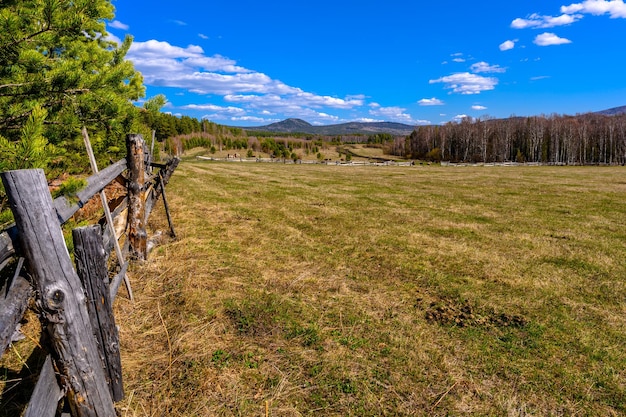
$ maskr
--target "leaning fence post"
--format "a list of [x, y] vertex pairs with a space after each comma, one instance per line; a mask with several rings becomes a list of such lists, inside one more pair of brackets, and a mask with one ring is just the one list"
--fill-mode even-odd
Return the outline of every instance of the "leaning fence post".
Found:
[[108, 417], [116, 415], [101, 363], [87, 310], [84, 290], [74, 269], [61, 231], [43, 170], [4, 171], [1, 175], [15, 220], [22, 248], [39, 295], [38, 299], [43, 320], [52, 345], [53, 353], [63, 384], [67, 390], [67, 398], [74, 417]]
[[144, 154], [144, 141], [142, 135], [138, 134], [129, 134], [127, 137], [127, 152], [129, 175], [128, 188], [129, 206], [129, 210], [128, 214], [129, 218], [129, 238], [131, 255], [136, 258], [142, 260], [146, 260], [147, 248], [147, 233], [145, 228], [144, 215], [145, 208], [143, 195], [144, 193], [145, 175]]
[[115, 402], [120, 401], [124, 398], [122, 379], [122, 372], [119, 344], [119, 339], [112, 308], [112, 302], [109, 292], [107, 266], [101, 233], [98, 224], [79, 228], [73, 230], [74, 250], [76, 265], [78, 274], [88, 295], [88, 310], [98, 343], [99, 350], [112, 397]]

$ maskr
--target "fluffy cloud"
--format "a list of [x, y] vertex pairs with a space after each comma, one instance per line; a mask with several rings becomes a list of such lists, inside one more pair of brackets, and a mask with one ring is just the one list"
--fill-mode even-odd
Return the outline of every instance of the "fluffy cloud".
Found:
[[190, 105], [181, 106], [182, 109], [198, 110], [205, 111], [211, 111], [223, 114], [246, 114], [245, 110], [240, 108], [230, 106], [228, 107], [219, 106], [211, 104], [205, 104], [201, 105], [193, 104], [188, 104]]
[[146, 84], [154, 86], [178, 88], [197, 94], [222, 96], [226, 102], [241, 103], [241, 107], [192, 104], [182, 107], [189, 110], [206, 111], [212, 112], [207, 118], [222, 120], [255, 121], [247, 111], [283, 113], [289, 117], [309, 118], [312, 122], [321, 121], [337, 121], [338, 117], [321, 110], [326, 108], [348, 110], [365, 105], [365, 95], [354, 95], [343, 98], [315, 94], [285, 84], [266, 75], [237, 65], [236, 61], [217, 55], [207, 56], [201, 46], [193, 45], [185, 47], [176, 46], [166, 42], [151, 40], [146, 42], [134, 42], [126, 56], [143, 75]]
[[[231, 117], [230, 120], [236, 122], [240, 121], [258, 123], [268, 123], [277, 122], [281, 120], [279, 119], [265, 119], [260, 117], [252, 116], [243, 116], [241, 117]], [[211, 119], [210, 117], [206, 117], [204, 118]]]
[[506, 72], [506, 69], [501, 67], [498, 65], [490, 65], [487, 63], [483, 61], [474, 64], [470, 67], [472, 72], [477, 73], [502, 73]]
[[505, 51], [513, 49], [515, 46], [516, 40], [508, 40], [499, 45], [499, 48], [501, 51]]
[[583, 16], [579, 14], [563, 14], [557, 17], [540, 15], [535, 13], [532, 14], [526, 19], [517, 18], [512, 21], [511, 27], [516, 29], [537, 28], [549, 28], [571, 24], [583, 18]]
[[426, 125], [431, 123], [427, 120], [416, 120], [412, 118], [412, 116], [407, 113], [405, 108], [395, 106], [387, 107], [383, 107], [377, 103], [371, 103], [369, 112], [371, 116], [382, 117], [385, 121], [390, 121], [403, 123], [417, 125]]
[[437, 106], [444, 105], [444, 102], [441, 100], [433, 97], [429, 99], [425, 98], [418, 101], [419, 106]]
[[129, 25], [123, 23], [117, 20], [113, 20], [115, 21], [109, 23], [108, 26], [109, 26], [116, 29], [127, 30], [129, 29]]
[[486, 110], [487, 108], [487, 107], [480, 105], [474, 105], [470, 108], [472, 108], [472, 110], [480, 111], [482, 110]]
[[609, 1], [603, 0], [587, 0], [581, 3], [577, 3], [561, 7], [561, 12], [566, 14], [583, 13], [598, 15], [610, 14], [610, 18], [626, 18], [626, 5], [623, 0], [613, 0]]
[[535, 38], [534, 43], [539, 46], [544, 46], [559, 45], [572, 43], [572, 41], [566, 38], [562, 38], [553, 33], [546, 32], [539, 35]]
[[363, 99], [343, 99], [327, 96], [320, 96], [298, 90], [297, 92], [285, 95], [271, 94], [261, 95], [229, 94], [224, 96], [225, 100], [231, 102], [248, 103], [251, 107], [260, 109], [269, 108], [276, 110], [288, 110], [306, 106], [316, 108], [327, 107], [339, 109], [349, 109], [363, 105]]
[[455, 93], [467, 95], [474, 94], [479, 94], [483, 91], [493, 90], [498, 83], [498, 79], [491, 77], [485, 77], [467, 72], [463, 73], [457, 73], [442, 77], [438, 79], [429, 81], [430, 84], [439, 83], [447, 84], [445, 88], [450, 89]]

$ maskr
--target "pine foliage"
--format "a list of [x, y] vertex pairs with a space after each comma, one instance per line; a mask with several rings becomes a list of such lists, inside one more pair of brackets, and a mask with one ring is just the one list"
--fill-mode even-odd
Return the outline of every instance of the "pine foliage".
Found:
[[74, 167], [80, 147], [80, 129], [84, 124], [103, 144], [98, 155], [99, 159], [113, 159], [124, 147], [119, 144], [135, 122], [137, 110], [130, 102], [144, 96], [143, 78], [125, 58], [133, 40], [129, 36], [120, 45], [108, 39], [105, 22], [114, 17], [114, 8], [109, 0], [4, 0], [0, 6], [0, 134], [3, 138], [0, 147], [3, 158], [13, 155], [12, 167], [45, 167], [53, 155], [43, 156], [53, 144], [58, 150], [57, 164]]

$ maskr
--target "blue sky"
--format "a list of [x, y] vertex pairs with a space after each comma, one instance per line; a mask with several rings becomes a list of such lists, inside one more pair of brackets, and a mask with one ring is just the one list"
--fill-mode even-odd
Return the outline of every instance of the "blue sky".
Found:
[[135, 40], [127, 56], [144, 75], [148, 97], [164, 93], [169, 101], [164, 111], [211, 120], [221, 124], [244, 126], [264, 125], [295, 116], [316, 125], [358, 121], [393, 121], [412, 125], [445, 123], [459, 117], [501, 117], [547, 114], [574, 114], [626, 105], [626, 5], [623, 0], [588, 0], [577, 3], [550, 0], [505, 2], [364, 0], [271, 1], [113, 0], [117, 17], [107, 25], [111, 39], [121, 39], [129, 33]]

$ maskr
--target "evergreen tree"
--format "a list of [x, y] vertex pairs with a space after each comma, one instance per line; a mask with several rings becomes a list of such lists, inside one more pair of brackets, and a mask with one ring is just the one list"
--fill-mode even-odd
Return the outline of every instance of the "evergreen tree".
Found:
[[128, 36], [120, 46], [107, 39], [105, 21], [113, 18], [114, 8], [109, 0], [3, 0], [0, 6], [0, 138], [0, 154], [4, 160], [2, 169], [44, 167], [50, 158], [51, 143], [60, 155], [56, 160], [65, 162], [66, 167], [73, 166], [84, 152], [80, 147], [80, 128], [85, 125], [89, 130], [99, 159], [105, 159], [108, 153], [118, 154], [123, 151], [122, 141], [125, 133], [129, 133], [134, 124], [137, 111], [130, 101], [143, 97], [144, 89], [141, 74], [135, 71], [132, 64], [124, 59], [133, 39]]

